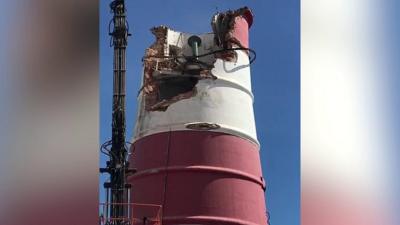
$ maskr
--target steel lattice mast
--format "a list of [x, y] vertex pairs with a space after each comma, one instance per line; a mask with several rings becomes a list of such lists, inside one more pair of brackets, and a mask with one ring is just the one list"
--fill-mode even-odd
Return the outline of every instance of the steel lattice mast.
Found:
[[[115, 0], [109, 5], [113, 14], [113, 18], [109, 25], [109, 34], [111, 37], [111, 44], [114, 48], [113, 69], [113, 92], [112, 115], [112, 137], [111, 141], [105, 143], [102, 147], [103, 152], [110, 157], [106, 168], [101, 168], [99, 172], [105, 172], [110, 174], [110, 181], [103, 184], [107, 192], [106, 207], [106, 224], [121, 225], [130, 224], [129, 215], [129, 203], [130, 187], [126, 181], [126, 175], [130, 172], [127, 160], [127, 155], [128, 151], [126, 146], [125, 135], [126, 128], [125, 107], [125, 87], [126, 65], [126, 55], [127, 39], [130, 35], [127, 21], [126, 20], [126, 12], [124, 0]], [[111, 145], [111, 149], [107, 148]]]

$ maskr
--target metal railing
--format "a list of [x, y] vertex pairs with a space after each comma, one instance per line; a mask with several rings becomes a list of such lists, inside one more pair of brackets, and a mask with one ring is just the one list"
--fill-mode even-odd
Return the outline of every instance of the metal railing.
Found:
[[[129, 203], [100, 203], [100, 209], [99, 224], [102, 225], [162, 225], [162, 206], [154, 204]], [[126, 215], [128, 217], [110, 217], [110, 210], [111, 206], [117, 206], [115, 205], [123, 206], [121, 205], [127, 206], [128, 211]]]

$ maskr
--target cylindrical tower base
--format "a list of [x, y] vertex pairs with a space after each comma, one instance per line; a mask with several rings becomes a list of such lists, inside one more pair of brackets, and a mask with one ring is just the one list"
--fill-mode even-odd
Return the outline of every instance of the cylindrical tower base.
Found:
[[[162, 211], [163, 225], [191, 224], [224, 225], [257, 225], [266, 224], [266, 209], [264, 199], [265, 184], [261, 171], [258, 146], [243, 138], [229, 134], [205, 131], [171, 131], [147, 136], [137, 141], [132, 147], [133, 156], [131, 162], [139, 171], [129, 178], [129, 182], [134, 184], [132, 202], [154, 204], [163, 206]], [[134, 218], [152, 217], [150, 210], [143, 209], [133, 211]]]

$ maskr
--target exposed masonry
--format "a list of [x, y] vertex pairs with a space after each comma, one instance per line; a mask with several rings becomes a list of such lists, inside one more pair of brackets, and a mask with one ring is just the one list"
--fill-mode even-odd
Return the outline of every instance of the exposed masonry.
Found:
[[[234, 11], [230, 10], [224, 13], [219, 13], [215, 15], [212, 19], [211, 24], [215, 37], [215, 41], [216, 45], [223, 49], [228, 49], [236, 47], [248, 47], [247, 44], [242, 44], [240, 40], [235, 36], [235, 33], [237, 18], [241, 19], [247, 15], [252, 13], [248, 7], [244, 7]], [[216, 53], [214, 57], [219, 58], [229, 61], [236, 61], [237, 58], [236, 51], [228, 51], [226, 52]]]
[[141, 90], [145, 99], [145, 110], [150, 111], [164, 111], [172, 104], [183, 99], [187, 99], [196, 95], [196, 85], [200, 79], [217, 79], [211, 71], [217, 58], [229, 61], [236, 61], [237, 56], [235, 51], [215, 52], [222, 49], [229, 49], [235, 47], [244, 47], [240, 41], [235, 35], [236, 23], [238, 17], [243, 17], [251, 11], [246, 7], [233, 11], [228, 11], [224, 13], [218, 13], [213, 16], [211, 24], [214, 36], [214, 43], [203, 54], [212, 53], [208, 56], [197, 59], [187, 52], [190, 48], [187, 44], [183, 45], [174, 44], [168, 42], [169, 35], [173, 35], [178, 33], [165, 26], [152, 27], [151, 32], [155, 35], [156, 40], [146, 51], [143, 59], [144, 67], [144, 73], [143, 86]]

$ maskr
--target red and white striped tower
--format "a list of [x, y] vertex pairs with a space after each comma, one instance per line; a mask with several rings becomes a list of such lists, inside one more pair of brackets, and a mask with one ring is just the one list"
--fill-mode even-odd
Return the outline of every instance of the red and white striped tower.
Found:
[[[187, 43], [192, 34], [177, 32], [165, 27], [154, 28], [153, 32], [157, 38], [157, 42], [148, 49], [147, 56], [164, 56], [145, 59], [143, 86], [139, 99], [139, 108], [134, 139], [131, 151], [130, 164], [137, 169], [137, 173], [128, 178], [132, 186], [131, 202], [138, 205], [133, 207], [133, 217], [139, 221], [143, 219], [148, 224], [158, 224], [153, 220], [155, 212], [150, 205], [139, 205], [143, 203], [159, 205], [163, 225], [193, 225], [197, 224], [218, 225], [266, 225], [267, 221], [264, 193], [266, 183], [262, 174], [253, 110], [253, 99], [249, 61], [249, 50], [219, 51], [223, 45], [233, 48], [248, 48], [248, 31], [254, 17], [249, 9], [244, 8], [227, 14], [217, 14], [213, 19], [214, 33], [200, 34], [201, 44], [198, 50], [200, 56], [211, 52], [215, 52], [198, 59], [214, 68], [209, 70], [202, 68], [199, 76], [191, 76], [190, 82], [172, 75], [180, 81], [162, 82], [159, 77], [173, 74], [177, 71], [184, 71], [181, 75], [185, 77], [185, 71], [171, 61], [170, 55], [192, 55], [192, 48]], [[219, 25], [225, 16], [230, 16], [230, 29], [224, 32]], [[219, 45], [216, 38], [219, 33], [221, 38]]]

